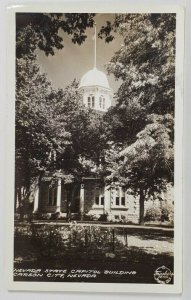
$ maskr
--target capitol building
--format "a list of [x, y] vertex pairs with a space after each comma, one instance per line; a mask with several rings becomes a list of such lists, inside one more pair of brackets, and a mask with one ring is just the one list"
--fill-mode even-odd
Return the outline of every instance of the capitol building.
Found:
[[[49, 177], [43, 179], [35, 195], [34, 206], [34, 213], [40, 216], [40, 218], [45, 215], [51, 218], [55, 214], [59, 217], [64, 218], [68, 215], [68, 211], [70, 209], [71, 219], [78, 220], [109, 220], [114, 221], [123, 218], [127, 221], [139, 222], [139, 201], [131, 196], [120, 186], [104, 186], [100, 178], [93, 176], [91, 177], [83, 178], [82, 182], [78, 184], [75, 183], [72, 188], [64, 184], [60, 178], [56, 185], [52, 186]], [[105, 73], [97, 69], [95, 61], [94, 67], [83, 75], [80, 81], [79, 90], [82, 95], [83, 103], [86, 107], [90, 108], [102, 113], [106, 113], [112, 104], [113, 91], [109, 84], [107, 77]]]
[[[66, 184], [59, 178], [55, 186], [51, 184], [51, 178], [43, 178], [39, 186], [36, 191], [34, 198], [34, 206], [33, 213], [40, 219], [45, 217], [46, 218], [68, 219], [68, 212], [70, 212], [70, 216], [69, 220], [106, 221], [116, 222], [121, 221], [126, 222], [139, 223], [140, 217], [140, 209], [139, 198], [134, 196], [129, 192], [120, 186], [114, 185], [105, 186], [98, 176], [93, 175], [82, 179], [82, 183], [74, 183], [72, 187]], [[112, 104], [113, 95], [113, 91], [109, 84], [107, 77], [105, 73], [97, 69], [96, 64], [96, 42], [95, 45], [95, 56], [94, 67], [85, 73], [80, 80], [79, 89], [83, 99], [83, 103], [86, 107], [97, 111], [102, 114], [106, 113]], [[145, 204], [145, 209], [147, 205]]]

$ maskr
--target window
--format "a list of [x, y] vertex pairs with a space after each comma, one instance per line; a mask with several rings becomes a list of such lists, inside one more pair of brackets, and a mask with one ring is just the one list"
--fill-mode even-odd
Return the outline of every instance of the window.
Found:
[[121, 198], [117, 197], [116, 198], [116, 206], [119, 206], [119, 199]]
[[92, 98], [88, 97], [88, 107], [91, 107], [91, 99]]
[[115, 205], [118, 206], [120, 205], [120, 192], [119, 188], [116, 188], [115, 193]]
[[92, 97], [92, 108], [94, 108], [95, 104], [95, 99], [93, 95]]
[[55, 206], [57, 201], [57, 187], [53, 186], [54, 187], [49, 187], [48, 194], [48, 205]]
[[104, 206], [105, 199], [104, 196], [104, 189], [102, 188], [98, 188], [100, 187], [96, 188], [95, 193], [95, 205], [98, 206]]
[[96, 196], [95, 200], [95, 204], [98, 205], [99, 205], [99, 196]]
[[95, 107], [95, 97], [92, 95], [90, 95], [89, 97], [88, 95], [87, 102], [88, 107], [93, 108]]
[[125, 206], [125, 190], [122, 186], [120, 189], [120, 194], [121, 206]]
[[105, 98], [103, 98], [103, 109], [105, 109]]
[[119, 188], [113, 189], [114, 200], [113, 204], [114, 202], [114, 206], [120, 206], [118, 207], [125, 206], [125, 192], [123, 188], [121, 187]]
[[99, 105], [101, 109], [102, 107], [102, 97], [99, 97]]
[[123, 197], [125, 196], [121, 197], [121, 205], [125, 206], [125, 197]]
[[104, 197], [102, 195], [101, 200], [101, 205], [104, 205]]
[[105, 109], [105, 98], [101, 95], [99, 98], [99, 107], [103, 109]]

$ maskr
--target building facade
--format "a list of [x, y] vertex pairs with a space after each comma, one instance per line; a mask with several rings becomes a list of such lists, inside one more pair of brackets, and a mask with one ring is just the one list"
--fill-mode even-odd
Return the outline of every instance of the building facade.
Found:
[[34, 213], [40, 213], [41, 216], [45, 215], [51, 218], [51, 216], [57, 214], [59, 218], [67, 218], [70, 212], [70, 219], [77, 220], [100, 220], [113, 222], [118, 221], [137, 223], [139, 222], [139, 200], [131, 195], [121, 187], [103, 186], [99, 180], [95, 178], [84, 178], [83, 183], [77, 185], [73, 185], [72, 190], [60, 180], [58, 180], [57, 184], [52, 186], [48, 180], [48, 179], [42, 181], [39, 189], [36, 194], [34, 204]]
[[[60, 180], [53, 186], [48, 178], [44, 178], [41, 183], [39, 188], [36, 192], [34, 203], [34, 213], [38, 213], [50, 216], [56, 214], [63, 218], [71, 214], [71, 218], [76, 219], [98, 220], [117, 221], [117, 220], [130, 221], [138, 223], [139, 219], [139, 208], [138, 199], [134, 198], [121, 187], [107, 186], [103, 186], [99, 179], [100, 178], [89, 177], [83, 179], [83, 183], [73, 186], [72, 188], [66, 185]], [[85, 74], [80, 81], [79, 90], [82, 94], [83, 100], [83, 104], [88, 107], [102, 113], [106, 112], [112, 105], [113, 92], [110, 86], [106, 75], [95, 67]]]

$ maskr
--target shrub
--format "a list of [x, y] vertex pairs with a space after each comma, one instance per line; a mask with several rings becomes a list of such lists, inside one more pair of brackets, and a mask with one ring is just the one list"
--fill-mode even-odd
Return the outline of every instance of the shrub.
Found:
[[95, 258], [105, 258], [106, 253], [110, 254], [108, 258], [109, 259], [116, 257], [112, 253], [125, 249], [124, 245], [117, 239], [117, 230], [114, 228], [104, 228], [97, 225], [84, 226], [71, 221], [68, 225], [64, 225], [38, 224], [33, 224], [27, 227], [15, 231], [15, 258], [20, 257], [26, 259], [26, 253], [30, 256], [34, 256], [35, 260], [43, 263], [47, 259], [58, 261], [63, 258], [77, 258], [79, 259], [86, 258], [95, 260]]
[[38, 249], [38, 254], [42, 257], [55, 257], [61, 253], [63, 249], [63, 243], [62, 236], [59, 229], [54, 226], [47, 225], [42, 228], [40, 228], [37, 226], [32, 226], [32, 231], [31, 242], [33, 246], [37, 249]]
[[60, 212], [58, 218], [60, 220], [64, 220], [65, 222], [67, 218], [67, 214], [65, 213]]
[[89, 221], [98, 221], [100, 218], [100, 214], [96, 214], [88, 213], [84, 215], [84, 220]]
[[144, 220], [147, 221], [160, 221], [161, 219], [161, 211], [160, 207], [155, 204], [151, 204], [153, 205], [149, 205], [146, 210]]
[[101, 214], [99, 220], [100, 221], [106, 222], [107, 220], [108, 215], [106, 214]]
[[49, 213], [42, 213], [38, 212], [33, 214], [33, 219], [42, 220], [47, 220], [51, 219], [51, 215], [53, 214]]
[[83, 219], [85, 221], [91, 221], [92, 219], [92, 215], [84, 214]]
[[113, 223], [126, 223], [128, 222], [128, 218], [126, 214], [113, 215], [111, 212], [107, 217], [107, 221]]
[[114, 215], [113, 214], [109, 214], [107, 218], [108, 222], [114, 223], [116, 220]]
[[174, 207], [172, 203], [170, 202], [162, 202], [160, 206], [154, 203], [150, 204], [147, 208], [145, 214], [145, 221], [158, 221], [165, 222], [165, 221], [173, 223], [174, 215]]
[[162, 204], [161, 211], [161, 220], [162, 222], [167, 221], [173, 222], [174, 216], [174, 207], [172, 203], [167, 202], [167, 203]]
[[94, 221], [98, 221], [100, 219], [100, 215], [99, 214], [95, 214], [90, 216], [90, 220]]
[[51, 216], [51, 220], [58, 220], [60, 216], [60, 212], [55, 212], [57, 213], [52, 213]]
[[128, 216], [126, 215], [121, 215], [121, 222], [123, 223], [127, 223], [128, 221]]

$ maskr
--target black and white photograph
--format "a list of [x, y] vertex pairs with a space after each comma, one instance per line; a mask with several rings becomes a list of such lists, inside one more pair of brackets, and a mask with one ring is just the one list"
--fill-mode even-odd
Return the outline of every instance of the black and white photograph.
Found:
[[[56, 283], [110, 283], [134, 287], [136, 292], [136, 284], [164, 288], [168, 286], [174, 287], [176, 282], [180, 287], [175, 271], [176, 247], [174, 238], [178, 224], [182, 220], [181, 209], [181, 188], [175, 179], [176, 165], [176, 143], [181, 144], [180, 136], [175, 135], [181, 128], [177, 123], [177, 107], [184, 105], [176, 90], [177, 46], [177, 13], [168, 11], [130, 12], [126, 9], [122, 12], [93, 12], [33, 11], [15, 11], [15, 125], [14, 196], [11, 203], [14, 208], [13, 267], [11, 276], [14, 284], [32, 283], [46, 283], [51, 287]], [[181, 257], [177, 257], [181, 268]], [[181, 168], [178, 176], [181, 182]]]

